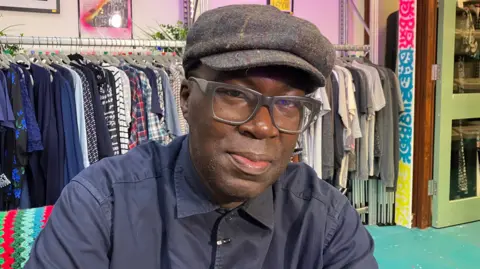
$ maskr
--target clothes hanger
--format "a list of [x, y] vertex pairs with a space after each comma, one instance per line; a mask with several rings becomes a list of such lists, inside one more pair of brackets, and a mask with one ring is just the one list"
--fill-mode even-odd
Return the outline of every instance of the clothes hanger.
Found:
[[[131, 55], [130, 56], [135, 63], [136, 63], [135, 65], [141, 68], [147, 68], [147, 66], [145, 64], [144, 58], [142, 57], [141, 52], [135, 52], [135, 49], [142, 46], [141, 45], [140, 43], [138, 45], [136, 44], [137, 40], [132, 40], [133, 42], [133, 50]], [[137, 41], [139, 42], [141, 41]]]
[[[50, 64], [54, 63], [56, 64], [60, 64], [61, 62], [61, 60], [56, 56], [54, 43], [52, 39], [51, 47], [53, 52], [46, 52], [46, 55], [51, 62]], [[47, 37], [47, 47], [49, 46], [48, 39], [49, 41], [49, 37]]]
[[164, 52], [161, 52], [161, 53], [154, 56], [153, 57], [156, 63], [160, 64], [163, 67], [165, 67], [169, 65], [167, 60], [165, 56], [164, 55], [163, 56]]
[[[13, 63], [14, 61], [14, 59], [12, 55], [8, 52], [7, 51], [6, 49], [3, 54], [4, 55], [4, 59], [5, 57], [9, 62]], [[9, 44], [7, 42], [6, 46], [8, 47]]]
[[[83, 59], [85, 59], [89, 61], [89, 62], [93, 62], [96, 60], [92, 59], [92, 58], [89, 51], [88, 50], [89, 49], [90, 45], [90, 39], [88, 38], [87, 37], [88, 43], [86, 44], [87, 50], [85, 53], [82, 53], [81, 54]], [[81, 52], [82, 52], [83, 48], [83, 43], [82, 45]]]
[[[42, 51], [39, 51], [38, 56], [40, 59], [40, 60], [37, 64], [46, 69], [54, 73], [58, 71], [54, 68], [50, 66], [51, 62], [51, 60], [47, 57], [45, 55]], [[38, 38], [38, 43], [40, 46], [40, 37], [36, 37]], [[47, 40], [47, 48], [48, 46], [48, 38]], [[51, 77], [51, 81], [53, 79], [52, 75]]]
[[[105, 39], [105, 49], [103, 53], [103, 54], [98, 56], [101, 63], [105, 63], [109, 65], [114, 65], [114, 64], [111, 57], [109, 57], [107, 49], [107, 40]], [[101, 42], [103, 46], [103, 39], [101, 39]]]
[[[29, 61], [24, 53], [17, 53], [17, 55], [15, 55], [14, 60], [15, 63], [21, 63], [25, 65], [26, 65], [27, 69], [30, 69], [30, 61]], [[22, 47], [23, 43], [22, 36], [20, 38], [20, 47]]]
[[60, 51], [60, 47], [61, 45], [57, 37], [54, 37], [54, 39], [57, 43], [55, 44], [57, 45], [55, 49], [55, 47], [53, 47], [53, 39], [52, 42], [52, 48], [54, 48], [54, 52], [51, 53], [51, 58], [54, 63], [58, 64], [62, 64], [63, 62], [62, 57], [61, 59], [59, 55]]
[[7, 53], [5, 54], [4, 54], [7, 60], [13, 63], [15, 61], [12, 55], [8, 53]]
[[[10, 68], [10, 64], [5, 56], [1, 50], [0, 52], [0, 67], [4, 69], [6, 69]], [[2, 45], [0, 42], [0, 48], [2, 47], [1, 44]]]
[[[57, 52], [56, 50], [56, 56], [61, 64], [62, 63], [69, 65], [71, 62], [69, 58], [67, 57], [65, 53], [64, 54], [60, 48]], [[61, 46], [60, 41], [58, 37], [55, 37], [55, 38], [57, 41], [57, 47], [59, 47]]]
[[26, 65], [27, 69], [31, 68], [30, 67], [30, 62], [27, 58], [25, 54], [19, 54], [21, 53], [17, 54], [14, 58], [14, 62], [16, 63], [20, 63]]
[[131, 65], [137, 66], [143, 68], [147, 68], [143, 66], [138, 63], [136, 63], [130, 55], [131, 54], [133, 53], [131, 52], [128, 53], [130, 54], [122, 55], [119, 57], [124, 60], [126, 62]]
[[10, 64], [7, 58], [5, 58], [4, 54], [1, 54], [0, 52], [0, 66], [4, 69], [8, 69], [10, 68]]
[[[110, 57], [111, 64], [117, 67], [119, 67], [121, 64], [121, 62], [117, 57], [113, 56], [117, 53], [113, 50], [115, 50], [115, 48], [112, 44], [112, 46], [111, 53], [112, 51], [111, 55], [108, 55], [109, 59]], [[117, 42], [115, 39], [115, 44], [116, 46]]]
[[27, 57], [30, 63], [36, 63], [35, 60], [38, 62], [41, 62], [41, 60], [39, 56], [35, 53], [35, 38], [33, 38], [33, 42], [32, 47], [30, 53], [31, 54]]

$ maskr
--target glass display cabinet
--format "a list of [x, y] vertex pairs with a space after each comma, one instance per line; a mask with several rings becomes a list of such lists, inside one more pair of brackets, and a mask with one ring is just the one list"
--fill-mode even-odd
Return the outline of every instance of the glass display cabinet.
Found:
[[456, 225], [480, 220], [480, 45], [480, 0], [469, 1], [439, 0], [437, 63], [440, 68], [440, 74], [436, 89], [435, 120], [434, 177], [432, 187], [434, 189], [432, 226], [438, 228]]

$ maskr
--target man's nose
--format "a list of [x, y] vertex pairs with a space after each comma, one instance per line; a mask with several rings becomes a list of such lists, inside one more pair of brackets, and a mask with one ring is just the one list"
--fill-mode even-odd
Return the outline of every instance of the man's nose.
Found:
[[269, 111], [267, 107], [261, 107], [254, 116], [251, 120], [239, 126], [239, 131], [243, 134], [259, 140], [275, 137], [279, 135], [279, 131], [273, 123], [272, 118]]

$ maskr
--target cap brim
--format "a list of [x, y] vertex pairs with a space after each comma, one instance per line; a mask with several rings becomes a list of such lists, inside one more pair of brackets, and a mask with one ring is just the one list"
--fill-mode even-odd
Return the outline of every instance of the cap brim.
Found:
[[201, 58], [200, 61], [205, 65], [217, 71], [231, 71], [256, 67], [275, 66], [289, 66], [304, 71], [311, 76], [313, 82], [319, 84], [314, 86], [322, 87], [325, 86], [325, 78], [318, 69], [303, 59], [293, 54], [287, 52], [274, 50], [245, 50], [243, 51], [235, 51], [218, 54], [213, 55]]

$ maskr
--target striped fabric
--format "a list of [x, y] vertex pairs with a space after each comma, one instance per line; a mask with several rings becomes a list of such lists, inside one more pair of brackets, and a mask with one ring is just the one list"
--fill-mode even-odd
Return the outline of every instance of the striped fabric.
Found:
[[46, 223], [51, 213], [53, 206], [21, 210], [15, 210], [3, 212], [0, 212], [0, 269], [6, 269], [23, 268], [29, 257], [31, 249], [35, 240]]
[[181, 76], [181, 72], [177, 69], [177, 65], [173, 64], [171, 64], [168, 70], [171, 72], [170, 81], [175, 98], [176, 104], [176, 108], [178, 113], [180, 126], [180, 130], [182, 134], [186, 134], [189, 132], [188, 129], [188, 124], [186, 120], [183, 115], [183, 113], [181, 109], [181, 97], [180, 95], [182, 78]]
[[118, 125], [118, 113], [115, 112], [114, 92], [108, 80], [108, 76], [103, 69], [104, 75], [106, 82], [101, 84], [98, 88], [101, 102], [104, 109], [104, 114], [106, 121], [109, 133], [112, 143], [112, 147], [115, 155], [119, 155], [120, 151], [120, 139], [117, 130], [119, 130]]
[[[124, 87], [121, 73], [122, 71], [115, 67], [111, 66], [105, 68], [113, 73], [115, 79], [116, 97], [118, 109], [118, 118], [120, 141], [120, 149], [119, 154], [125, 154], [128, 152], [129, 138], [128, 127], [126, 117], [125, 103], [124, 94]], [[127, 113], [131, 113], [129, 109]]]
[[93, 105], [93, 99], [90, 85], [85, 74], [81, 70], [77, 68], [73, 67], [73, 68], [80, 76], [82, 80], [82, 85], [84, 90], [83, 93], [83, 97], [85, 114], [85, 118], [87, 135], [87, 140], [88, 156], [90, 164], [96, 163], [99, 159], [99, 153], [98, 153], [96, 129]]

